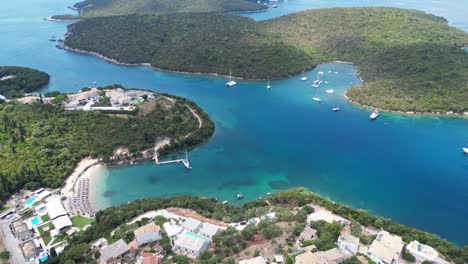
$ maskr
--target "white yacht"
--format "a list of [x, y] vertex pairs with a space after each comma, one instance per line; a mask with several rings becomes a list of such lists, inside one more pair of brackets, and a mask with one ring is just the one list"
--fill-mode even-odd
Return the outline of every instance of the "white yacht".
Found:
[[221, 203], [224, 205], [225, 205], [229, 202], [226, 200]]
[[463, 148], [464, 153], [467, 154], [468, 154], [468, 148]]
[[332, 89], [328, 89], [330, 90], [325, 90], [325, 93], [330, 94], [334, 94], [335, 91]]
[[231, 87], [235, 86], [237, 83], [233, 80], [232, 79], [232, 73], [230, 68], [230, 73], [229, 78], [230, 78], [229, 82], [226, 83], [226, 86]]
[[380, 111], [376, 110], [370, 115], [370, 119], [373, 120], [374, 120], [379, 116], [379, 112]]
[[307, 77], [302, 77], [301, 80], [303, 81], [307, 81]]
[[317, 102], [322, 102], [322, 100], [321, 99], [317, 97], [314, 97], [311, 99]]
[[271, 87], [270, 82], [269, 79], [266, 87], [267, 89], [271, 89], [272, 85]]
[[334, 112], [337, 112], [341, 110], [339, 107], [336, 107], [332, 108], [333, 113]]

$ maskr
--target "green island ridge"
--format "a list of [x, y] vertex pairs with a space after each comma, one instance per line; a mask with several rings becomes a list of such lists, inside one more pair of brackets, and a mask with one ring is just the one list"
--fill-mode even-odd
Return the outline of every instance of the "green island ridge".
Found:
[[48, 74], [37, 70], [24, 67], [6, 66], [0, 66], [0, 95], [10, 99], [19, 97], [24, 96], [25, 93], [29, 93], [37, 91], [42, 88], [49, 83], [50, 77]]
[[80, 15], [59, 15], [53, 16], [50, 18], [60, 20], [68, 20], [94, 17], [136, 14], [153, 14], [158, 15], [176, 13], [189, 13], [212, 12], [246, 12], [261, 11], [267, 9], [268, 7], [249, 0], [130, 0], [86, 0], [75, 4], [72, 8], [79, 10]]
[[[193, 102], [180, 97], [155, 93], [155, 99], [147, 99], [132, 111], [106, 111], [102, 110], [88, 111], [79, 111], [67, 110], [57, 105], [67, 98], [67, 94], [48, 93], [39, 101], [28, 104], [22, 104], [15, 100], [0, 105], [0, 201], [4, 201], [13, 193], [23, 188], [34, 189], [43, 186], [56, 188], [62, 185], [64, 181], [81, 159], [89, 156], [101, 159], [107, 163], [130, 159], [149, 158], [157, 140], [161, 138], [169, 138], [171, 143], [158, 151], [160, 155], [201, 144], [210, 138], [214, 131], [214, 124], [205, 112]], [[115, 157], [114, 150], [124, 147], [128, 149], [128, 157]], [[102, 91], [106, 89], [124, 88], [118, 85], [97, 88]], [[51, 103], [44, 103], [49, 95], [56, 96]], [[101, 105], [106, 104], [103, 99]]]
[[261, 22], [256, 22], [248, 18], [216, 13], [190, 13], [163, 15], [134, 15], [111, 17], [98, 17], [86, 19], [69, 26], [69, 33], [62, 47], [99, 54], [106, 58], [128, 64], [148, 63], [155, 68], [172, 71], [228, 75], [231, 68], [233, 76], [248, 79], [271, 79], [288, 77], [311, 69], [321, 63], [333, 61], [345, 61], [355, 63], [364, 82], [359, 86], [351, 88], [347, 93], [349, 99], [357, 104], [393, 111], [428, 113], [442, 113], [451, 112], [462, 114], [468, 111], [468, 53], [461, 48], [468, 43], [468, 33], [449, 26], [445, 19], [419, 11], [380, 7], [364, 7], [360, 8], [335, 8], [304, 11]]
[[[171, 249], [171, 240], [164, 232], [159, 244], [165, 253], [162, 263], [195, 263], [203, 264], [214, 263], [238, 263], [233, 260], [252, 255], [241, 256], [239, 252], [255, 244], [263, 245], [264, 241], [283, 241], [286, 236], [288, 241], [295, 241], [304, 229], [307, 223], [307, 215], [314, 211], [311, 204], [320, 206], [350, 221], [351, 234], [360, 238], [363, 244], [369, 245], [376, 237], [365, 235], [361, 227], [369, 227], [378, 230], [383, 229], [401, 237], [405, 243], [415, 240], [435, 248], [449, 261], [458, 264], [468, 263], [468, 246], [461, 248], [435, 235], [413, 228], [396, 223], [391, 220], [374, 216], [364, 211], [355, 209], [330, 201], [302, 188], [297, 188], [276, 193], [264, 199], [246, 203], [240, 206], [222, 205], [214, 199], [186, 196], [163, 198], [142, 199], [115, 207], [108, 208], [97, 213], [96, 220], [89, 228], [70, 238], [69, 244], [59, 256], [51, 259], [48, 263], [94, 263], [99, 257], [98, 250], [90, 248], [90, 244], [100, 238], [106, 238], [111, 243], [121, 239], [128, 243], [134, 239], [133, 230], [152, 221], [159, 225], [169, 220], [158, 215], [155, 219], [143, 218], [130, 224], [133, 219], [147, 212], [169, 208], [186, 208], [194, 211], [206, 219], [213, 219], [227, 223], [235, 223], [264, 215], [269, 212], [276, 212], [275, 220], [262, 220], [257, 225], [249, 223], [241, 233], [230, 227], [214, 236], [212, 240], [213, 244], [210, 249], [200, 255], [195, 262], [184, 256], [174, 254]], [[301, 243], [316, 246], [317, 250], [326, 250], [337, 247], [334, 243], [340, 234], [343, 227], [339, 222], [329, 223], [322, 221], [310, 223], [314, 229], [318, 230], [318, 238]], [[277, 242], [272, 244], [276, 248], [274, 253], [287, 256], [285, 263], [293, 263], [292, 259], [298, 254], [292, 252], [293, 242], [282, 244]], [[354, 257], [343, 262], [347, 264], [362, 263]], [[374, 263], [369, 259], [369, 263]]]

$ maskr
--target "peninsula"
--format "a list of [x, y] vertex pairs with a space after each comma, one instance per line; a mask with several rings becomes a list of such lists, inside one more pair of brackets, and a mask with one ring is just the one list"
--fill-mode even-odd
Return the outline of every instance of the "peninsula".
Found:
[[69, 26], [69, 34], [65, 40], [65, 47], [88, 52], [93, 52], [122, 63], [135, 64], [148, 63], [153, 67], [172, 71], [210, 73], [227, 75], [231, 69], [234, 76], [249, 79], [284, 78], [313, 68], [319, 63], [333, 61], [348, 61], [356, 64], [364, 83], [349, 90], [346, 94], [352, 101], [363, 105], [396, 111], [441, 113], [452, 112], [461, 114], [468, 111], [468, 53], [461, 48], [468, 43], [468, 33], [449, 26], [445, 19], [419, 11], [378, 7], [360, 8], [336, 8], [305, 11], [262, 22], [256, 22], [248, 18], [215, 13], [199, 13], [160, 15], [136, 15], [89, 18]]
[[86, 0], [75, 4], [72, 9], [79, 11], [79, 15], [57, 15], [50, 18], [52, 20], [69, 20], [105, 16], [112, 16], [136, 14], [154, 14], [156, 15], [178, 13], [193, 13], [214, 12], [218, 13], [237, 12], [247, 12], [267, 10], [268, 6], [259, 4], [254, 1], [246, 0], [130, 0]]
[[0, 100], [3, 96], [6, 99], [10, 99], [24, 96], [25, 93], [29, 93], [37, 91], [42, 88], [49, 83], [50, 77], [48, 74], [37, 70], [24, 67], [6, 66], [0, 66]]
[[159, 150], [159, 154], [163, 155], [173, 151], [192, 147], [209, 139], [214, 131], [214, 125], [205, 112], [194, 103], [184, 98], [142, 90], [127, 89], [118, 84], [104, 87], [86, 88], [79, 94], [64, 94], [57, 92], [50, 92], [42, 96], [28, 96], [0, 105], [0, 197], [2, 201], [21, 188], [33, 189], [45, 186], [56, 188], [62, 185], [66, 178], [83, 158], [92, 157], [106, 163], [126, 162], [142, 158], [150, 158], [155, 145], [162, 139], [169, 140], [170, 144]]

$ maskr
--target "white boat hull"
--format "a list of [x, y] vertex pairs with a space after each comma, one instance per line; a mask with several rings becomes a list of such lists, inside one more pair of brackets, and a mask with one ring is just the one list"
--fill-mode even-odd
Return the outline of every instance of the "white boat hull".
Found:
[[235, 86], [237, 83], [234, 81], [230, 81], [226, 83], [226, 86], [231, 87]]
[[464, 153], [467, 154], [468, 154], [468, 148], [463, 148]]
[[317, 102], [321, 102], [323, 101], [319, 98], [315, 97], [311, 99]]
[[307, 81], [307, 77], [302, 77], [301, 80], [303, 81]]
[[325, 93], [330, 94], [334, 94], [334, 90], [332, 89], [328, 90], [326, 90]]

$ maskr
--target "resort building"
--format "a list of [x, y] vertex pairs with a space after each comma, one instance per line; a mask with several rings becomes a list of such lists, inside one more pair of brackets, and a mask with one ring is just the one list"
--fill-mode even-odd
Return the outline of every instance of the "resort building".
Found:
[[349, 221], [344, 218], [333, 213], [327, 210], [321, 210], [313, 212], [309, 215], [307, 220], [308, 222], [324, 221], [329, 223], [338, 222], [342, 223], [343, 224], [349, 224]]
[[101, 249], [100, 252], [100, 259], [102, 264], [113, 264], [120, 263], [125, 254], [127, 254], [130, 250], [129, 246], [121, 239], [108, 246]]
[[209, 241], [203, 237], [190, 232], [187, 232], [177, 237], [177, 238], [174, 242], [173, 250], [174, 252], [186, 255], [190, 257], [198, 257], [202, 253], [208, 249], [209, 245]]
[[24, 241], [33, 237], [34, 235], [34, 231], [28, 227], [26, 223], [23, 223], [21, 219], [19, 219], [10, 224], [10, 228], [12, 232], [13, 235], [18, 239], [22, 241]]
[[403, 242], [401, 237], [394, 235], [382, 230], [379, 233], [376, 238], [371, 245], [368, 250], [368, 255], [372, 260], [378, 264], [391, 264], [397, 262], [404, 246]]
[[163, 228], [166, 233], [169, 237], [173, 237], [177, 235], [182, 232], [183, 228], [181, 226], [174, 224], [170, 222], [167, 222], [163, 224]]
[[240, 259], [239, 264], [265, 264], [267, 263], [263, 257], [259, 256], [257, 257], [245, 260], [241, 260]]
[[45, 205], [46, 207], [51, 221], [55, 227], [59, 232], [66, 232], [68, 228], [72, 227], [72, 223], [65, 210], [61, 202], [59, 197], [53, 197], [47, 201]]
[[338, 238], [337, 243], [338, 247], [343, 250], [347, 251], [353, 255], [357, 254], [359, 246], [359, 242], [360, 240], [359, 238], [352, 235], [346, 234], [348, 235], [343, 235]]
[[187, 218], [187, 219], [182, 225], [183, 229], [194, 233], [198, 233], [202, 226], [202, 222], [199, 221], [195, 219], [191, 218]]
[[315, 254], [309, 251], [306, 251], [306, 252], [296, 256], [295, 259], [295, 264], [326, 264], [321, 258], [318, 254]]
[[211, 241], [214, 236], [221, 231], [221, 227], [219, 226], [208, 223], [203, 223], [202, 227], [201, 228], [198, 233], [200, 235], [206, 238]]
[[415, 240], [411, 242], [406, 246], [407, 250], [416, 257], [416, 259], [422, 262], [422, 261], [426, 261], [435, 262], [438, 256], [438, 252], [433, 248], [429, 246], [422, 244]]

